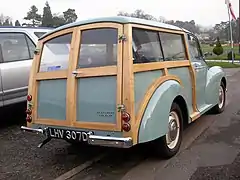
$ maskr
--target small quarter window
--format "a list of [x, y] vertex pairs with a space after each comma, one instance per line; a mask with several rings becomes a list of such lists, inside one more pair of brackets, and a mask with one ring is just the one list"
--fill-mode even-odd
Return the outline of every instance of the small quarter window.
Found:
[[70, 46], [72, 38], [72, 33], [60, 36], [59, 36], [48, 41], [44, 43], [43, 49], [42, 52], [40, 68], [40, 72], [49, 71], [66, 70], [68, 67], [69, 56], [70, 50]]
[[47, 32], [34, 32], [35, 35], [39, 38], [45, 34]]
[[159, 33], [164, 55], [165, 61], [166, 61], [185, 60], [186, 58], [187, 60], [186, 55], [184, 43], [183, 36], [178, 34], [169, 33], [163, 32], [161, 32]]
[[188, 35], [189, 51], [191, 56], [194, 61], [194, 59], [199, 60], [203, 59], [202, 58], [202, 57], [199, 44], [196, 38], [195, 38], [191, 35], [188, 34]]
[[88, 68], [97, 67], [108, 66], [117, 65], [117, 54], [118, 34], [118, 30], [114, 28], [100, 28], [98, 29], [94, 29], [86, 30], [82, 31], [81, 36], [81, 42], [79, 55], [78, 64], [78, 68]]
[[158, 34], [157, 32], [153, 31], [146, 30], [142, 29], [134, 28], [132, 33], [133, 39], [133, 53], [134, 59], [133, 63], [146, 63], [163, 61], [163, 56], [161, 50]]
[[29, 48], [30, 58], [32, 59], [34, 57], [35, 45], [30, 38], [26, 36], [27, 42]]

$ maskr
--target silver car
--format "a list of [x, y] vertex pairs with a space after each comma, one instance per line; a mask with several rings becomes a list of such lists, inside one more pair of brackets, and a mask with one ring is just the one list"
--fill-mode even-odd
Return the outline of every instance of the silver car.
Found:
[[52, 29], [48, 28], [40, 28], [18, 27], [0, 27], [0, 107], [25, 101], [28, 89], [29, 74], [32, 63], [35, 48], [39, 37]]

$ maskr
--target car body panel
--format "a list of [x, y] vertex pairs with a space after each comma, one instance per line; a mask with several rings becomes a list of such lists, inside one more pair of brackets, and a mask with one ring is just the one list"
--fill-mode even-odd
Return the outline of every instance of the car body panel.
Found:
[[[4, 62], [0, 63], [0, 66], [2, 86], [3, 95], [2, 97], [4, 106], [21, 102], [26, 101], [26, 97], [28, 89], [28, 87], [29, 75], [32, 63], [32, 58], [29, 59], [19, 60], [16, 59], [16, 61]], [[38, 37], [33, 33], [38, 32], [45, 32], [49, 31], [49, 29], [41, 28], [36, 28], [12, 27], [0, 27], [0, 34], [9, 33], [13, 34], [14, 33], [26, 35], [27, 38], [31, 41], [27, 43], [32, 43], [31, 50], [31, 54], [33, 54], [34, 48], [35, 45], [35, 48], [38, 40]]]
[[4, 106], [3, 105], [3, 94], [2, 81], [1, 72], [1, 68], [0, 70], [0, 107]]
[[[214, 66], [214, 67], [209, 68], [207, 74], [206, 87], [205, 100], [207, 104], [214, 105], [218, 103], [218, 87], [220, 86], [222, 78], [226, 78], [226, 74], [222, 68], [218, 66]], [[225, 88], [227, 88], [226, 86]]]
[[168, 121], [169, 113], [172, 103], [175, 98], [176, 97], [181, 94], [182, 88], [178, 81], [172, 80], [167, 80], [158, 87], [152, 96], [147, 106], [142, 119], [140, 128], [139, 133], [139, 137], [138, 142], [141, 143], [150, 141], [158, 138], [166, 134], [168, 130]]

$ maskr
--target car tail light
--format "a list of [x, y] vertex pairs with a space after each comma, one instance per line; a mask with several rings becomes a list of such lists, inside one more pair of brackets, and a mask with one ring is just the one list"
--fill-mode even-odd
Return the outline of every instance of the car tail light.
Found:
[[31, 95], [27, 95], [27, 101], [31, 101], [32, 100], [32, 96]]
[[131, 129], [131, 125], [129, 123], [125, 123], [122, 125], [122, 129], [127, 132], [129, 132]]
[[26, 114], [31, 115], [32, 114], [32, 110], [31, 109], [27, 109], [26, 112]]
[[122, 121], [127, 122], [129, 122], [131, 118], [129, 113], [125, 112], [122, 112], [122, 118], [121, 116], [122, 120]]
[[32, 117], [28, 115], [26, 118], [26, 121], [30, 123], [32, 122]]

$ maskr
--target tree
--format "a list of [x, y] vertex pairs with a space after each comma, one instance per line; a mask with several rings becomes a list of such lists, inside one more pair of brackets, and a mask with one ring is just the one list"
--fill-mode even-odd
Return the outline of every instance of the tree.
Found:
[[[143, 19], [149, 20], [153, 20], [157, 21], [157, 19], [153, 16], [144, 12], [143, 10], [139, 9], [136, 10], [132, 13], [129, 14], [129, 13], [121, 11], [118, 13], [118, 16], [122, 16], [133, 17]], [[162, 17], [160, 18], [162, 22]]]
[[63, 16], [64, 15], [59, 15], [55, 14], [53, 17], [53, 27], [58, 27], [63, 25], [67, 23], [66, 22]]
[[219, 37], [217, 37], [217, 40], [216, 45], [213, 49], [213, 53], [217, 55], [218, 56], [222, 54], [223, 54], [223, 48], [220, 42]]
[[71, 23], [76, 21], [78, 17], [75, 11], [75, 9], [71, 9], [69, 8], [68, 10], [63, 12], [64, 18], [66, 23]]
[[28, 20], [32, 22], [28, 24], [26, 25], [34, 26], [39, 25], [41, 21], [41, 19], [42, 19], [40, 14], [38, 14], [38, 8], [34, 5], [33, 4], [30, 8], [29, 12], [27, 12], [27, 16], [23, 18], [26, 20]]
[[17, 20], [15, 22], [15, 26], [21, 26], [20, 22]]
[[45, 4], [45, 7], [43, 9], [42, 24], [42, 26], [47, 27], [53, 27], [54, 23], [53, 21], [53, 17], [50, 6], [48, 2], [48, 0]]
[[11, 21], [10, 23], [9, 19], [7, 19], [3, 22], [3, 26], [11, 26]]

